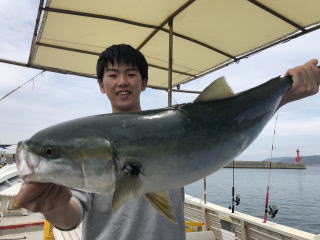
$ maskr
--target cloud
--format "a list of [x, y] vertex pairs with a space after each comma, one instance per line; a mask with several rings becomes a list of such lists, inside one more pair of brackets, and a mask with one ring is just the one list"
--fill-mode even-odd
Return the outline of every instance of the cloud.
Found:
[[32, 38], [38, 6], [37, 5], [37, 1], [29, 0], [20, 1], [2, 0], [0, 7], [0, 23], [1, 35], [0, 46], [1, 58], [12, 59], [16, 61], [21, 61], [26, 62], [31, 45]]

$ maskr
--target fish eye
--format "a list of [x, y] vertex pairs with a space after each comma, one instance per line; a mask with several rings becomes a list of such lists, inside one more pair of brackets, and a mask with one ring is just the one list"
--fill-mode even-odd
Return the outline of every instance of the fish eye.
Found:
[[44, 149], [44, 153], [46, 156], [51, 158], [52, 157], [55, 155], [55, 149], [54, 148], [50, 146], [46, 146]]

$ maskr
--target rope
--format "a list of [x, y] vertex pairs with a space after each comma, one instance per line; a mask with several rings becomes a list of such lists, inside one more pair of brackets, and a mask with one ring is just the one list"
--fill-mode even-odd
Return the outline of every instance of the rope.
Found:
[[[12, 94], [21, 88], [28, 83], [32, 81], [37, 77], [44, 72], [46, 71], [45, 70], [41, 71], [41, 72], [37, 74], [33, 77], [27, 81], [25, 82], [21, 85], [11, 91], [2, 97], [0, 100], [1, 101], [8, 97], [8, 96]], [[34, 88], [34, 85], [33, 86]]]

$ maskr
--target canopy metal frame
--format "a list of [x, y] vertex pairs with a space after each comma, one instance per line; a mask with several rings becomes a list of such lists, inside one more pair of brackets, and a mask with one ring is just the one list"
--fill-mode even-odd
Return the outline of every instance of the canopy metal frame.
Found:
[[[107, 21], [115, 21], [135, 25], [141, 27], [155, 29], [152, 33], [145, 38], [137, 48], [140, 50], [160, 31], [166, 32], [169, 37], [168, 45], [169, 47], [168, 69], [154, 64], [149, 64], [150, 67], [168, 71], [168, 88], [149, 85], [148, 87], [168, 91], [168, 105], [171, 105], [172, 97], [172, 91], [192, 93], [199, 93], [199, 91], [185, 90], [180, 89], [180, 83], [172, 84], [172, 73], [178, 73], [187, 76], [188, 78], [183, 84], [204, 76], [217, 70], [225, 67], [233, 63], [237, 63], [241, 60], [271, 47], [298, 37], [316, 30], [320, 29], [320, 23], [314, 25], [310, 27], [305, 28], [264, 5], [256, 0], [246, 0], [255, 6], [291, 25], [297, 29], [295, 33], [259, 47], [239, 56], [234, 56], [222, 50], [209, 45], [196, 39], [174, 32], [173, 27], [173, 19], [182, 12], [193, 4], [197, 0], [190, 0], [186, 2], [172, 13], [157, 26], [144, 23], [136, 22], [126, 19], [96, 14], [49, 7], [50, 5], [50, 0], [40, 0], [38, 10], [32, 41], [31, 48], [29, 56], [28, 63], [23, 63], [0, 58], [0, 62], [42, 70], [87, 77], [92, 78], [96, 78], [95, 75], [87, 74], [44, 66], [38, 65], [32, 63], [36, 50], [38, 46], [60, 49], [68, 51], [94, 55], [99, 55], [100, 53], [96, 52], [86, 51], [79, 49], [44, 43], [40, 42], [39, 37], [41, 34], [43, 25], [40, 24], [41, 20], [44, 21], [48, 12], [55, 12], [64, 14], [82, 16], [86, 17], [103, 19]], [[210, 50], [228, 57], [229, 59], [219, 65], [195, 75], [173, 69], [172, 63], [173, 45], [173, 36], [198, 44]], [[164, 28], [168, 25], [169, 29]], [[177, 89], [172, 88], [177, 87]]]

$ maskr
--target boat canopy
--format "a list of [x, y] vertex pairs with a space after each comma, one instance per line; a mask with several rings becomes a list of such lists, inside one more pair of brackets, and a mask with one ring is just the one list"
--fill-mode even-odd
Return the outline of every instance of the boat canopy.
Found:
[[[145, 55], [150, 65], [148, 87], [167, 90], [202, 76], [230, 64], [238, 61], [262, 50], [302, 35], [320, 28], [320, 0], [258, 0], [172, 0], [168, 1], [150, 0], [116, 0], [111, 1], [103, 0], [88, 1], [84, 0], [40, 0], [39, 10], [28, 65], [41, 69], [74, 74], [82, 76], [95, 77], [95, 66], [98, 55], [108, 46], [122, 43], [129, 44], [138, 49]], [[168, 72], [172, 72], [172, 79], [168, 83]]]

